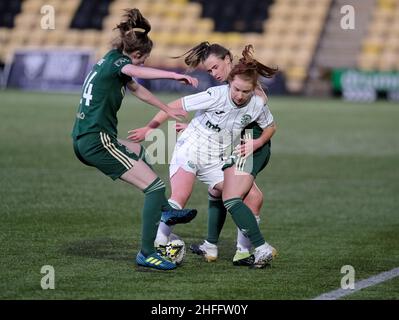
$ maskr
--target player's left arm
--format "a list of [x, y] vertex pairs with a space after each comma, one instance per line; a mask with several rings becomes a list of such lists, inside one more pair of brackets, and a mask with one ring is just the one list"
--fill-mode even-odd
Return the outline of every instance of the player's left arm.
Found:
[[187, 113], [183, 110], [175, 108], [172, 108], [161, 101], [154, 95], [148, 90], [146, 88], [135, 81], [130, 81], [127, 85], [128, 89], [138, 98], [143, 101], [149, 104], [158, 108], [163, 111], [169, 116], [177, 120], [181, 121], [181, 117], [186, 117]]
[[270, 111], [266, 105], [265, 109], [257, 121], [258, 125], [263, 129], [263, 131], [260, 137], [254, 140], [250, 135], [244, 135], [244, 137], [241, 144], [237, 145], [235, 149], [235, 153], [243, 157], [248, 157], [264, 145], [269, 142], [269, 141], [275, 133], [277, 128], [272, 115], [271, 115]]
[[198, 85], [198, 79], [187, 75], [169, 71], [148, 67], [137, 66], [132, 64], [127, 64], [121, 68], [121, 72], [127, 75], [135, 78], [148, 79], [169, 79], [176, 80], [185, 84], [188, 84], [197, 87]]

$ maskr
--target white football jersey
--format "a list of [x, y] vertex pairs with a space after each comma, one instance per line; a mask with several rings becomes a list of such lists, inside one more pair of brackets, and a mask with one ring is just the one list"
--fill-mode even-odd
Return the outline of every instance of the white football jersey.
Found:
[[212, 87], [203, 92], [187, 96], [182, 98], [184, 111], [197, 111], [196, 115], [191, 121], [179, 140], [198, 145], [206, 145], [206, 150], [213, 149], [212, 153], [216, 153], [220, 156], [228, 155], [231, 150], [231, 146], [238, 144], [242, 130], [250, 123], [255, 122], [263, 129], [273, 123], [273, 117], [268, 107], [262, 98], [254, 94], [245, 105], [239, 107], [231, 100], [229, 84], [220, 86]]

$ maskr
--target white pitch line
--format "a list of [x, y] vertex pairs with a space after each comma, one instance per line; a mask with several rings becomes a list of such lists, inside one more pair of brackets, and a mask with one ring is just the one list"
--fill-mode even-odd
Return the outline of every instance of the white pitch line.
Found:
[[376, 285], [399, 276], [399, 267], [386, 272], [381, 273], [366, 279], [360, 281], [355, 283], [355, 289], [339, 289], [320, 295], [312, 300], [335, 300], [347, 295], [349, 295], [362, 289], [372, 286]]

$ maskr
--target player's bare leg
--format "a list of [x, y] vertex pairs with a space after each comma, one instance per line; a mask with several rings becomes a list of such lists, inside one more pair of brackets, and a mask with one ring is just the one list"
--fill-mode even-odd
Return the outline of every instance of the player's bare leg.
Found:
[[182, 208], [184, 208], [191, 195], [195, 181], [196, 177], [192, 172], [188, 172], [181, 168], [179, 168], [175, 174], [170, 178], [171, 188], [171, 193], [170, 200], [176, 203]]

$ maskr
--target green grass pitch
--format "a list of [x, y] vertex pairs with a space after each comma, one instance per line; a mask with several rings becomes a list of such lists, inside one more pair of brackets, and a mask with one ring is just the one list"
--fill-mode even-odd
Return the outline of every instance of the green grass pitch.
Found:
[[[51, 94], [2, 91], [0, 95], [0, 220], [0, 299], [248, 299], [252, 300], [281, 299], [309, 299], [340, 287], [342, 265], [354, 266], [356, 282], [399, 266], [399, 107], [393, 103], [355, 104], [334, 100], [320, 100], [292, 97], [271, 97], [270, 106], [279, 128], [272, 142], [272, 157], [268, 166], [256, 180], [266, 196], [262, 212], [261, 229], [267, 241], [278, 249], [279, 255], [270, 269], [256, 270], [233, 266], [231, 260], [235, 250], [236, 229], [230, 217], [226, 221], [219, 248], [220, 257], [216, 263], [204, 263], [200, 257], [187, 253], [183, 266], [172, 272], [159, 272], [137, 268], [133, 259], [139, 247], [141, 211], [143, 196], [139, 191], [121, 182], [114, 182], [95, 169], [84, 166], [73, 155], [70, 134], [79, 98], [76, 94]], [[206, 233], [207, 188], [198, 182], [188, 205], [199, 210], [197, 218], [190, 224], [178, 226], [175, 230], [188, 244], [201, 241]], [[132, 97], [127, 97], [119, 114], [119, 136], [125, 138], [129, 129], [144, 125], [156, 111]], [[399, 277], [345, 297], [347, 299], [399, 299]], [[42, 290], [40, 283], [43, 276], [40, 272], [43, 265], [52, 265], [55, 271], [55, 290]], [[168, 165], [156, 165], [156, 172], [168, 182]], [[170, 101], [177, 96], [161, 95], [163, 101]]]

